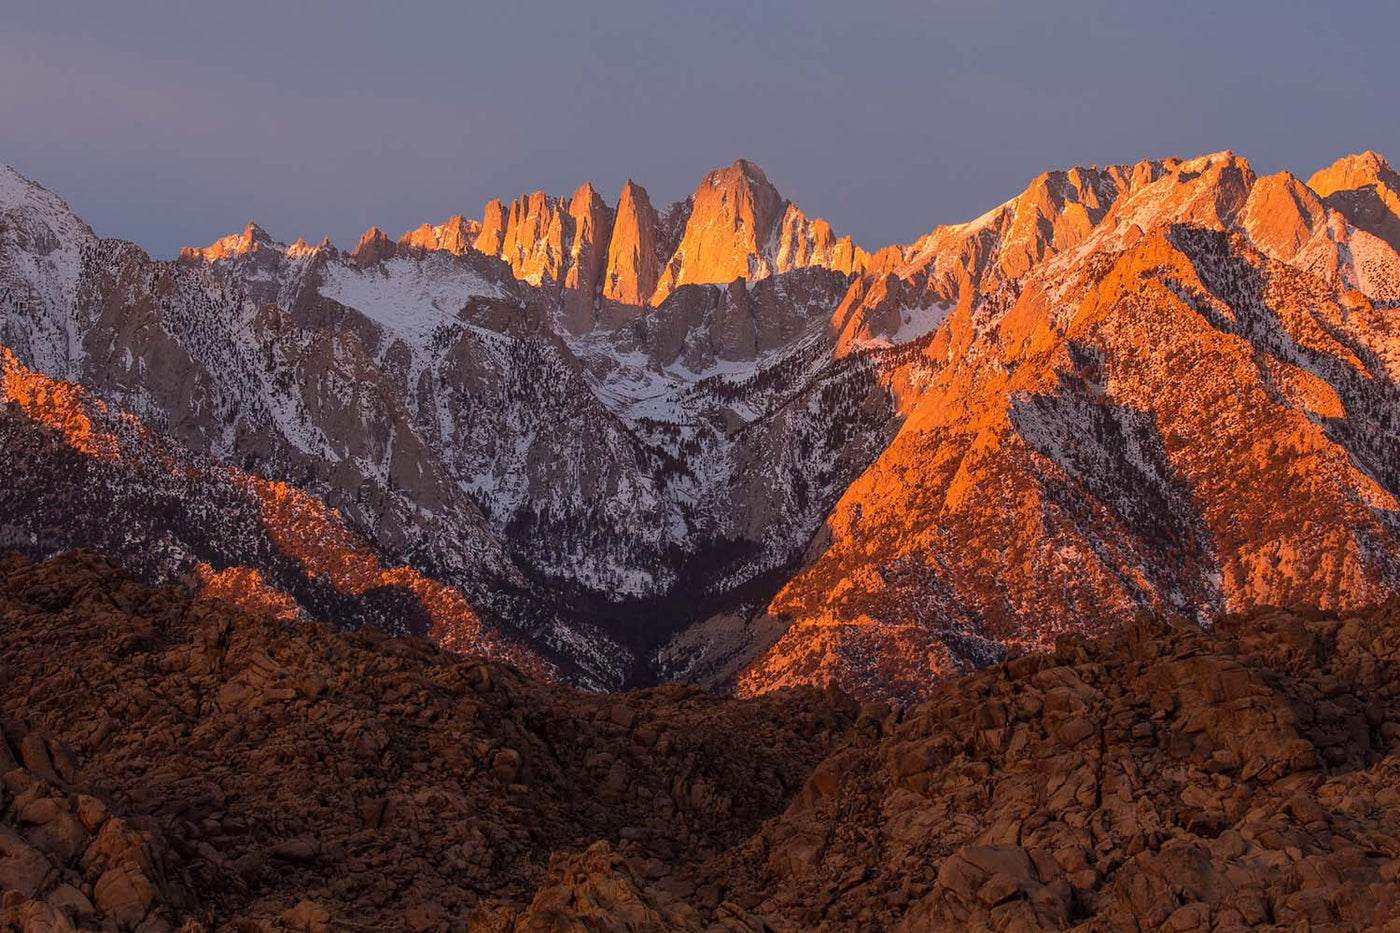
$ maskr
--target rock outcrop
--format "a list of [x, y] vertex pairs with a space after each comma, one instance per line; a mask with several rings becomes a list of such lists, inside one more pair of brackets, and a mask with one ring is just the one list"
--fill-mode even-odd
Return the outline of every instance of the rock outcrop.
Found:
[[[77, 553], [40, 565], [0, 556], [0, 709], [31, 727], [0, 721], [0, 886], [5, 892], [0, 924], [32, 932], [40, 919], [121, 930], [173, 930], [190, 921], [211, 929], [302, 930], [346, 928], [460, 930], [536, 902], [532, 918], [547, 914], [560, 884], [586, 887], [593, 916], [631, 909], [643, 917], [660, 890], [677, 902], [696, 865], [744, 839], [783, 808], [854, 719], [854, 705], [836, 695], [804, 690], [754, 703], [722, 699], [680, 684], [616, 696], [580, 693], [523, 676], [511, 667], [440, 651], [419, 637], [389, 638], [371, 627], [348, 637], [316, 624], [246, 614], [216, 599], [136, 585], [101, 557]], [[548, 869], [551, 853], [582, 853]]]
[[567, 268], [563, 275], [564, 299], [564, 325], [570, 332], [580, 333], [592, 330], [596, 322], [594, 311], [600, 297], [612, 230], [613, 214], [593, 186], [586, 183], [571, 196], [568, 203], [569, 233]]
[[1400, 252], [1400, 177], [1383, 157], [1373, 151], [1343, 158], [1333, 165], [1314, 174], [1309, 180], [1308, 186], [1326, 200], [1329, 205], [1343, 214], [1351, 224], [1382, 239], [1394, 249]]
[[0, 926], [26, 933], [84, 928], [129, 931], [400, 929], [468, 933], [648, 931], [732, 933], [1000, 930], [1391, 930], [1400, 922], [1400, 607], [1394, 604], [1352, 615], [1270, 611], [1218, 618], [1210, 629], [1140, 617], [1101, 641], [1066, 634], [1047, 653], [1016, 655], [973, 676], [949, 680], [920, 706], [856, 705], [838, 693], [799, 689], [744, 702], [677, 685], [613, 695], [586, 694], [534, 680], [500, 664], [441, 652], [419, 637], [389, 638], [371, 628], [349, 636], [312, 623], [241, 612], [216, 598], [136, 585], [103, 559], [79, 552], [41, 564], [0, 556]]
[[270, 235], [255, 223], [250, 221], [242, 233], [221, 238], [206, 248], [195, 248], [187, 247], [181, 250], [180, 259], [184, 261], [212, 263], [220, 260], [241, 257], [260, 250], [275, 249], [276, 245]]
[[538, 285], [547, 280], [558, 285], [568, 259], [566, 248], [568, 218], [566, 202], [537, 190], [513, 201], [508, 212], [500, 256], [510, 266], [516, 277], [533, 285]]
[[89, 929], [171, 931], [196, 910], [189, 875], [158, 826], [145, 819], [127, 819], [113, 812], [103, 792], [84, 783], [74, 751], [66, 744], [9, 718], [0, 720], [0, 880], [4, 898], [0, 911], [0, 928], [27, 933]]
[[811, 266], [821, 266], [846, 275], [858, 274], [864, 272], [871, 257], [848, 236], [836, 239], [829, 224], [821, 219], [809, 220], [796, 205], [789, 203], [783, 217], [775, 260], [775, 270], [780, 273]]
[[453, 215], [445, 224], [433, 225], [426, 223], [404, 234], [398, 242], [398, 246], [422, 251], [443, 250], [459, 256], [465, 254], [474, 247], [482, 232], [482, 222], [466, 219], [458, 215]]
[[645, 189], [628, 180], [622, 190], [608, 247], [602, 294], [605, 299], [629, 305], [646, 305], [655, 291], [659, 279], [661, 262], [657, 213], [651, 204]]
[[772, 274], [778, 229], [787, 204], [758, 166], [741, 158], [729, 166], [708, 173], [690, 199], [690, 211], [679, 245], [664, 266], [652, 303], [659, 303], [679, 286], [694, 283], [727, 283], [736, 279], [756, 279]]
[[350, 258], [361, 267], [366, 267], [381, 263], [396, 255], [397, 245], [385, 232], [377, 227], [371, 227], [362, 236], [355, 249], [351, 251]]
[[1391, 786], [1400, 769], [1400, 722], [1396, 717], [1393, 658], [1400, 647], [1400, 615], [1391, 608], [1354, 617], [1267, 613], [1221, 619], [1211, 631], [1141, 619], [1101, 642], [1065, 635], [1050, 653], [1018, 656], [978, 675], [947, 683], [925, 704], [904, 710], [869, 706], [848, 745], [818, 767], [792, 808], [724, 860], [750, 879], [724, 892], [775, 925], [836, 930], [1179, 930], [1394, 929], [1400, 922], [1400, 850], [1392, 842], [1400, 801]]
[[503, 247], [507, 222], [506, 210], [501, 201], [494, 199], [485, 204], [479, 232], [474, 244], [476, 250], [490, 256], [499, 256]]

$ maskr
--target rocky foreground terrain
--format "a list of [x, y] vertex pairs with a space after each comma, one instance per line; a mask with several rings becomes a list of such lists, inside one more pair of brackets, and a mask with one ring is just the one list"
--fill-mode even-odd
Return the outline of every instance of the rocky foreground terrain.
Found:
[[249, 614], [218, 601], [214, 592], [140, 586], [103, 558], [79, 552], [38, 565], [13, 555], [0, 562], [0, 930], [459, 931], [774, 931], [1400, 929], [1400, 842], [1400, 605], [1342, 617], [1269, 611], [1174, 627], [1144, 616], [1101, 641], [1065, 634], [1050, 653], [1016, 655], [975, 675], [943, 682], [923, 704], [900, 709], [800, 687], [741, 701], [674, 684], [614, 695], [586, 694], [438, 648], [420, 637], [340, 632], [296, 617]]

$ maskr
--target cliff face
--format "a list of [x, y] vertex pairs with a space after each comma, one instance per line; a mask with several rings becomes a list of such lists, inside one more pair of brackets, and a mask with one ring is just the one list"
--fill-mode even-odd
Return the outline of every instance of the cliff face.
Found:
[[424, 251], [443, 250], [459, 256], [474, 248], [483, 228], [482, 222], [463, 218], [459, 215], [455, 215], [444, 224], [434, 225], [426, 223], [404, 234], [397, 243], [401, 247]]
[[186, 248], [181, 250], [180, 259], [186, 261], [194, 261], [210, 263], [225, 259], [232, 259], [275, 247], [274, 242], [269, 234], [255, 223], [250, 222], [242, 233], [224, 237], [205, 248]]
[[371, 227], [362, 236], [355, 249], [351, 251], [350, 258], [362, 268], [386, 261], [396, 255], [397, 245], [385, 232], [377, 227]]
[[690, 213], [679, 245], [664, 267], [653, 302], [657, 303], [681, 285], [689, 283], [725, 283], [739, 278], [754, 279], [771, 274], [777, 233], [785, 206], [782, 198], [757, 166], [744, 160], [739, 160], [728, 167], [709, 172], [690, 199]]
[[473, 247], [478, 251], [490, 256], [499, 256], [503, 246], [507, 221], [506, 209], [500, 200], [493, 199], [484, 206], [480, 230]]
[[602, 294], [606, 299], [630, 305], [644, 305], [649, 301], [656, 288], [660, 273], [658, 218], [645, 190], [629, 180], [624, 186], [619, 199], [615, 222], [609, 242]]
[[570, 199], [568, 212], [571, 230], [567, 269], [562, 282], [564, 289], [564, 327], [573, 334], [592, 330], [596, 322], [594, 312], [600, 298], [612, 231], [613, 213], [590, 183], [578, 189]]
[[835, 238], [830, 225], [821, 219], [809, 220], [796, 205], [789, 203], [784, 214], [779, 236], [779, 243], [774, 266], [779, 273], [812, 266], [820, 266], [847, 275], [863, 273], [871, 257], [855, 244], [849, 236]]

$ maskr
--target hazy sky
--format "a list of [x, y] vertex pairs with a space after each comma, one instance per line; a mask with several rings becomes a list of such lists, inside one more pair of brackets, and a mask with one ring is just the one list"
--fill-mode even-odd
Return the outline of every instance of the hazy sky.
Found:
[[946, 0], [939, 2], [704, 0], [699, 3], [501, 0], [491, 4], [432, 2], [25, 2], [14, 0], [0, 18], [0, 159], [58, 192], [102, 235], [131, 238], [160, 258], [239, 229], [251, 217], [281, 240], [327, 235], [347, 247], [372, 223], [397, 236], [406, 228], [539, 188], [564, 195], [589, 179], [612, 201], [628, 176], [647, 187], [658, 207], [689, 193], [706, 170], [742, 156], [758, 162], [785, 195], [869, 247], [910, 240], [939, 223], [967, 220], [1012, 195], [1045, 169], [1236, 149], [1262, 173], [1288, 168], [1304, 177], [1342, 154], [1372, 148], [1400, 159], [1399, 73], [1400, 3], [1214, 0], [1210, 2]]

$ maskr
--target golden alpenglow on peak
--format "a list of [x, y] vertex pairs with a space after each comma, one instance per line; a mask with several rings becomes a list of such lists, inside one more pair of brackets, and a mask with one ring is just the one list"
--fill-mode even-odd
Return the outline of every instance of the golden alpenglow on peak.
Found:
[[474, 244], [476, 250], [490, 256], [498, 256], [502, 248], [507, 220], [505, 208], [500, 200], [494, 198], [485, 205], [479, 233]]
[[[1306, 183], [1229, 153], [1043, 171], [980, 215], [868, 253], [787, 199], [747, 160], [707, 173], [690, 197], [661, 210], [629, 179], [613, 205], [587, 181], [563, 197], [536, 190], [391, 237], [371, 226], [352, 251], [277, 242], [256, 224], [169, 263], [94, 233], [55, 196], [7, 168], [0, 176], [0, 543], [0, 634], [0, 764], [13, 800], [0, 799], [0, 929], [389, 929], [489, 931], [620, 928], [682, 931], [1243, 928], [1266, 921], [1360, 931], [1396, 914], [1396, 859], [1375, 841], [1400, 834], [1400, 807], [1385, 795], [1400, 759], [1400, 393], [1400, 278], [1394, 174], [1376, 154], [1348, 157]], [[1101, 795], [1086, 746], [1138, 782]], [[1279, 871], [1282, 851], [1302, 852], [1309, 871]], [[268, 771], [267, 748], [320, 749], [291, 755]], [[1080, 826], [1109, 827], [1094, 847], [1081, 846]]]
[[373, 265], [393, 257], [396, 251], [396, 245], [382, 229], [372, 226], [363, 234], [356, 247], [351, 253], [351, 258], [361, 266]]
[[457, 255], [463, 255], [474, 248], [481, 230], [481, 223], [474, 220], [468, 220], [459, 215], [453, 215], [445, 224], [435, 225], [425, 223], [414, 229], [405, 233], [399, 240], [399, 246], [424, 251], [442, 250]]
[[564, 299], [564, 327], [571, 332], [579, 333], [591, 330], [594, 324], [594, 308], [600, 292], [608, 251], [608, 241], [612, 231], [613, 212], [590, 183], [583, 183], [568, 200], [568, 229], [567, 268], [563, 275]]
[[1379, 184], [1394, 189], [1400, 188], [1400, 179], [1384, 157], [1372, 150], [1344, 157], [1325, 169], [1318, 170], [1308, 181], [1308, 186], [1325, 198], [1340, 190], [1354, 189]]
[[1244, 209], [1242, 220], [1251, 237], [1261, 250], [1279, 258], [1291, 258], [1310, 241], [1318, 225], [1325, 222], [1327, 211], [1316, 191], [1286, 171], [1261, 178], [1254, 185]]
[[1383, 156], [1368, 151], [1358, 155], [1351, 155], [1316, 173], [1309, 180], [1309, 187], [1322, 196], [1330, 207], [1344, 215], [1351, 224], [1382, 239], [1394, 249], [1400, 250], [1400, 178]]
[[[605, 322], [629, 321], [648, 306], [658, 305], [682, 285], [728, 285], [739, 278], [751, 282], [814, 267], [851, 277], [867, 270], [871, 256], [848, 236], [837, 237], [825, 219], [809, 219], [796, 205], [784, 200], [757, 165], [742, 159], [707, 174], [690, 198], [659, 213], [643, 187], [628, 179], [612, 208], [592, 183], [584, 182], [572, 195], [561, 197], [536, 190], [505, 203], [494, 199], [485, 205], [480, 221], [454, 216], [444, 224], [425, 223], [404, 233], [395, 246], [415, 253], [448, 252], [461, 257], [473, 252], [503, 260], [515, 278], [531, 286], [561, 289], [559, 319], [567, 332], [581, 334]], [[379, 243], [360, 256], [367, 264], [394, 254]], [[231, 248], [220, 248], [210, 259], [225, 258]]]
[[1400, 174], [1392, 167], [1399, 2], [1212, 4], [1208, 18], [1175, 4], [903, 3], [858, 10], [826, 0], [717, 4], [343, 2], [329, 12], [312, 4], [9, 4], [1, 42], [0, 247], [0, 933], [1292, 933], [1400, 933]]
[[319, 248], [329, 246], [329, 240], [323, 240], [321, 247], [312, 246], [306, 242], [303, 238], [298, 237], [296, 241], [288, 247], [287, 252], [288, 257], [297, 258], [312, 255]]
[[741, 159], [724, 168], [715, 170], [706, 175], [692, 196], [690, 214], [680, 244], [664, 268], [652, 303], [658, 304], [677, 287], [685, 284], [724, 283], [740, 278], [757, 279], [770, 274], [777, 230], [787, 203], [754, 163]]
[[255, 222], [249, 221], [242, 232], [221, 238], [203, 249], [186, 247], [181, 252], [181, 258], [209, 262], [242, 256], [261, 248], [268, 248], [274, 245], [272, 238]]
[[646, 190], [629, 179], [621, 190], [608, 248], [602, 295], [609, 300], [631, 305], [647, 304], [654, 292], [659, 278], [661, 261], [658, 255], [658, 216], [650, 201]]

